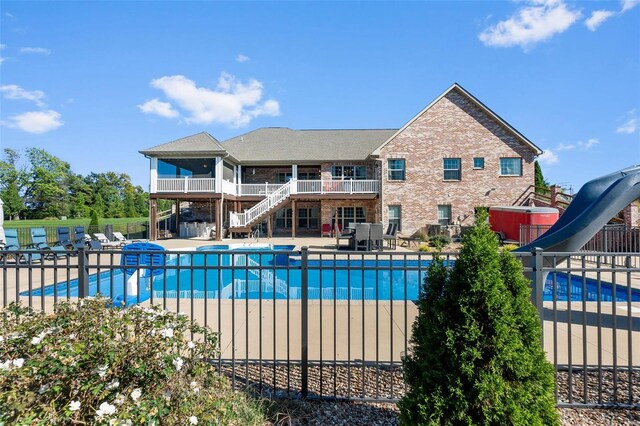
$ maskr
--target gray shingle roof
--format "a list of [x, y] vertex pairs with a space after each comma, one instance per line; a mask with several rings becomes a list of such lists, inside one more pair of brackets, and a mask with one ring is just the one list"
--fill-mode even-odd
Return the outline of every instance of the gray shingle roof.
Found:
[[225, 148], [212, 136], [206, 132], [203, 132], [182, 138], [147, 149], [138, 152], [152, 157], [174, 155], [178, 157], [195, 157], [203, 155], [227, 154]]
[[299, 162], [297, 163], [341, 160], [352, 161], [366, 160], [370, 154], [396, 132], [396, 129], [365, 130], [294, 130], [287, 128], [261, 128], [227, 140], [220, 144], [234, 157], [245, 163], [284, 163]]

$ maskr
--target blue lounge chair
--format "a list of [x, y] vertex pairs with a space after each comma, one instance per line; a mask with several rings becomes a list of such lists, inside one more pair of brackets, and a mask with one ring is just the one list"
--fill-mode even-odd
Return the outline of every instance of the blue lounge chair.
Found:
[[38, 250], [33, 248], [21, 247], [19, 241], [17, 229], [5, 229], [5, 241], [6, 243], [2, 250], [1, 255], [3, 258], [11, 256], [18, 262], [23, 263], [28, 263], [36, 261], [41, 261], [42, 257]]
[[72, 240], [72, 243], [73, 249], [77, 250], [85, 247], [85, 230], [84, 226], [76, 226], [74, 229], [74, 236]]
[[73, 242], [71, 241], [70, 232], [68, 227], [58, 227], [57, 230], [57, 240], [55, 243], [56, 246], [60, 246], [68, 248], [72, 248], [73, 246]]
[[62, 257], [66, 257], [68, 254], [65, 247], [53, 245], [55, 246], [51, 246], [48, 244], [46, 230], [42, 227], [38, 228], [31, 228], [31, 237], [32, 243], [28, 246], [38, 250], [46, 251], [45, 258]]

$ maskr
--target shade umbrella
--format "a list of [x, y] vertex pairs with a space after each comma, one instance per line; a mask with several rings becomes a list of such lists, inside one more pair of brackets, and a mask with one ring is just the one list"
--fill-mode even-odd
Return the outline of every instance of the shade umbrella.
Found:
[[0, 241], [1, 243], [5, 243], [5, 235], [3, 225], [4, 219], [3, 202], [0, 198]]

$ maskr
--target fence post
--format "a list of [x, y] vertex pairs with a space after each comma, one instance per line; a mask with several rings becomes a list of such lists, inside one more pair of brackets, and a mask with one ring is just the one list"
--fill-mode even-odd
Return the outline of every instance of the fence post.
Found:
[[302, 398], [307, 398], [308, 394], [308, 247], [302, 247], [301, 254], [301, 388]]
[[78, 298], [84, 298], [89, 296], [89, 283], [88, 258], [88, 254], [83, 244], [82, 246], [78, 248]]
[[[543, 293], [545, 282], [545, 273], [543, 269], [544, 266], [543, 261], [543, 251], [540, 247], [535, 247], [532, 252], [533, 259], [532, 272], [532, 285], [533, 283], [532, 301], [538, 312], [540, 318], [542, 333], [544, 333], [544, 320]], [[543, 334], [542, 335], [542, 339], [544, 339]]]

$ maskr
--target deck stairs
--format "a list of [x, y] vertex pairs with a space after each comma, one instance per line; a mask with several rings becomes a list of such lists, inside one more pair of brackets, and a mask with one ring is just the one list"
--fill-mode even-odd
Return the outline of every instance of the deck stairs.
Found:
[[237, 228], [242, 228], [251, 226], [259, 221], [265, 216], [273, 212], [279, 208], [289, 199], [291, 192], [292, 182], [289, 181], [270, 194], [266, 196], [266, 198], [258, 203], [254, 206], [242, 213], [230, 212], [230, 229]]

